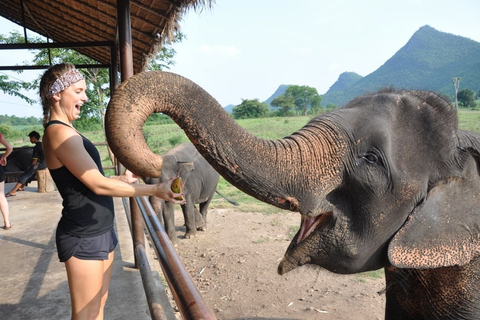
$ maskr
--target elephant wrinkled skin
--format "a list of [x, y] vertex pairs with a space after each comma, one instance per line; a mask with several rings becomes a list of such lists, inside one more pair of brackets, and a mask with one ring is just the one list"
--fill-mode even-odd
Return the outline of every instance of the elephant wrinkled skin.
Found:
[[110, 102], [107, 113], [107, 138], [113, 151], [124, 165], [135, 173], [145, 176], [159, 175], [162, 158], [152, 153], [143, 139], [142, 128], [147, 117], [154, 112], [166, 113], [181, 127], [205, 159], [228, 181], [238, 188], [262, 201], [281, 208], [300, 212], [301, 227], [288, 248], [277, 270], [282, 274], [305, 264], [315, 264], [337, 273], [354, 273], [383, 268], [387, 277], [385, 319], [480, 319], [480, 245], [479, 217], [480, 197], [480, 135], [458, 130], [457, 116], [449, 101], [431, 92], [384, 90], [356, 98], [344, 107], [313, 119], [298, 131], [283, 139], [267, 140], [253, 136], [240, 127], [209, 94], [192, 82], [178, 75], [162, 72], [145, 72], [129, 79], [118, 88]]

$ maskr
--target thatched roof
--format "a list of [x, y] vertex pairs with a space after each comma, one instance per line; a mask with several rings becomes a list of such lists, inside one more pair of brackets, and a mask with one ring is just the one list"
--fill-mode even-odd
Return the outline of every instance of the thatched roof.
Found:
[[[114, 42], [117, 36], [117, 4], [120, 0], [1, 0], [0, 11], [0, 16], [50, 39], [59, 43], [84, 42]], [[168, 39], [172, 39], [179, 29], [178, 23], [187, 9], [201, 9], [211, 5], [215, 0], [131, 0], [130, 2], [133, 61], [135, 74], [142, 71], [148, 66], [148, 62]], [[103, 64], [110, 64], [110, 48], [102, 46], [74, 48], [79, 52]]]

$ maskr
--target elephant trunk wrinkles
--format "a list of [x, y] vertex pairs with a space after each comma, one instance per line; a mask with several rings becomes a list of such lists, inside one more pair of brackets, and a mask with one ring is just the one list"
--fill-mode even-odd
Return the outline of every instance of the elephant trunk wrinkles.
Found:
[[162, 158], [151, 151], [145, 142], [142, 129], [146, 120], [151, 114], [161, 112], [171, 117], [184, 131], [203, 157], [228, 181], [241, 190], [260, 200], [284, 209], [299, 211], [301, 199], [306, 191], [319, 190], [312, 187], [320, 183], [318, 175], [320, 162], [312, 164], [308, 162], [321, 160], [316, 155], [324, 157], [326, 153], [331, 154], [338, 152], [338, 148], [322, 150], [318, 146], [312, 146], [312, 141], [324, 141], [320, 144], [323, 148], [327, 139], [323, 138], [315, 124], [309, 125], [288, 137], [280, 140], [269, 140], [261, 139], [249, 133], [238, 125], [216, 100], [196, 84], [178, 75], [165, 72], [154, 71], [139, 74], [125, 81], [115, 92], [108, 106], [106, 117], [107, 140], [113, 152], [124, 166], [140, 176], [156, 177], [160, 174]]

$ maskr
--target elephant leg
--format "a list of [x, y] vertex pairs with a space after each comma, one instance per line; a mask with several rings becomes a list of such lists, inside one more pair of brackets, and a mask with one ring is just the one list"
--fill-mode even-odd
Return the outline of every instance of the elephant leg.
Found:
[[196, 206], [195, 205], [194, 210], [195, 218], [196, 230], [199, 231], [206, 231], [206, 224], [202, 216]]
[[150, 204], [151, 204], [153, 209], [157, 216], [160, 220], [163, 225], [164, 218], [163, 220], [162, 207], [162, 201], [160, 198], [152, 196], [150, 196], [149, 199]]
[[196, 236], [196, 229], [194, 211], [195, 206], [194, 205], [193, 201], [188, 201], [188, 199], [186, 204], [181, 206], [184, 217], [186, 229], [185, 238], [187, 239]]
[[206, 231], [207, 229], [207, 217], [208, 207], [211, 201], [213, 196], [212, 196], [205, 202], [199, 204], [201, 217], [202, 217], [204, 224], [202, 227], [202, 231]]
[[176, 242], [175, 222], [174, 215], [174, 211], [173, 204], [163, 202], [163, 209], [162, 211], [165, 230], [172, 243]]

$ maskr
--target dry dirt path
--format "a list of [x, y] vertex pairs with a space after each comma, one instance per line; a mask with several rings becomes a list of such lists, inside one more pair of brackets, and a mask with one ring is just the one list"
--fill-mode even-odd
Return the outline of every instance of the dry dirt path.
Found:
[[316, 267], [304, 266], [282, 276], [277, 274], [277, 266], [287, 247], [293, 230], [299, 227], [299, 214], [286, 212], [267, 215], [258, 212], [250, 213], [241, 212], [234, 209], [210, 209], [207, 232], [198, 232], [197, 238], [183, 239], [183, 218], [180, 211], [175, 212], [178, 237], [177, 250], [205, 300], [214, 311], [218, 320], [237, 319], [301, 319], [368, 320], [383, 319], [385, 299], [384, 294], [379, 294], [385, 287], [382, 273], [349, 275], [337, 275]]

